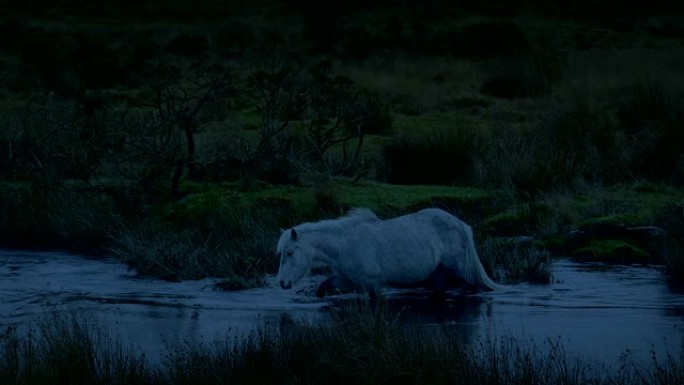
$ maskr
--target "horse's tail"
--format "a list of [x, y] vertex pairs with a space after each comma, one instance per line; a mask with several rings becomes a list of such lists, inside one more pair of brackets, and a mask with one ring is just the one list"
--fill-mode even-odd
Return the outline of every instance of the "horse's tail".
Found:
[[472, 283], [486, 290], [510, 290], [510, 288], [504, 285], [498, 284], [491, 279], [486, 272], [481, 262], [476, 249], [472, 230], [470, 226], [463, 224], [463, 227], [467, 237], [467, 241], [468, 245], [466, 249], [466, 256], [468, 263], [468, 267], [471, 271], [471, 276], [476, 281]]

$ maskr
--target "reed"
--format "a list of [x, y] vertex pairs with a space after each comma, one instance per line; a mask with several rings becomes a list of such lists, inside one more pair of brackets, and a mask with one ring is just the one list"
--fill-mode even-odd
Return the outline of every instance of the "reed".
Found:
[[76, 315], [47, 317], [23, 333], [12, 327], [0, 340], [0, 382], [15, 385], [52, 383], [85, 384], [338, 384], [346, 383], [367, 384], [389, 383], [396, 384], [624, 384], [681, 384], [684, 379], [684, 362], [679, 354], [653, 354], [649, 360], [638, 361], [625, 357], [618, 367], [610, 367], [602, 363], [583, 360], [567, 353], [558, 341], [552, 340], [536, 343], [505, 337], [479, 340], [466, 344], [446, 328], [405, 322], [402, 313], [390, 309], [382, 302], [374, 311], [363, 305], [352, 305], [336, 309], [332, 322], [325, 324], [301, 323], [285, 318], [278, 327], [262, 327], [250, 335], [211, 345], [184, 342], [170, 348], [161, 361], [152, 361], [129, 348], [124, 347], [91, 320]]

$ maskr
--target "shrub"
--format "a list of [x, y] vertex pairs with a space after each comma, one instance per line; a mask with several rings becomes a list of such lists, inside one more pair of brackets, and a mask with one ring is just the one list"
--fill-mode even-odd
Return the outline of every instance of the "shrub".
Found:
[[406, 135], [400, 136], [384, 147], [383, 154], [387, 182], [399, 184], [440, 184], [469, 183], [474, 177], [474, 159], [480, 156], [483, 150], [483, 134], [480, 128], [464, 123], [456, 123], [449, 127], [434, 127], [413, 135]]
[[191, 57], [200, 55], [206, 51], [208, 47], [207, 37], [201, 34], [197, 35], [184, 32], [181, 32], [168, 43], [165, 48], [167, 51], [175, 55]]
[[239, 20], [235, 20], [218, 27], [212, 36], [210, 50], [221, 53], [229, 57], [237, 57], [249, 47], [255, 46], [259, 43], [255, 28], [251, 23]]
[[15, 17], [9, 16], [11, 17], [5, 17], [0, 20], [0, 39], [2, 39], [3, 43], [0, 50], [13, 53], [17, 52], [21, 47], [23, 42], [20, 36], [23, 36], [28, 33], [28, 29], [25, 23], [21, 20]]
[[[132, 57], [124, 55], [122, 51], [110, 45], [112, 37], [106, 33], [92, 34], [79, 33], [75, 34], [61, 33], [55, 33], [42, 30], [35, 30], [27, 39], [20, 52], [19, 72], [45, 90], [53, 91], [63, 97], [71, 98], [79, 96], [87, 89], [99, 89], [124, 84], [128, 78], [130, 70], [129, 66], [132, 60], [140, 60], [140, 57]], [[144, 57], [150, 54], [146, 53]]]
[[455, 56], [477, 57], [486, 58], [524, 54], [531, 52], [531, 46], [523, 31], [513, 22], [502, 20], [493, 20], [465, 26], [455, 35], [451, 53]]
[[684, 108], [680, 102], [682, 97], [680, 89], [675, 90], [665, 85], [664, 80], [648, 79], [637, 83], [621, 91], [622, 98], [617, 107], [617, 116], [620, 126], [626, 135], [633, 139], [634, 145], [633, 149], [634, 153], [631, 168], [639, 175], [654, 181], [684, 183], [684, 158], [681, 150], [684, 146]]
[[554, 86], [561, 78], [564, 71], [564, 58], [556, 53], [549, 53], [536, 48], [531, 52], [501, 61], [493, 74], [483, 80], [479, 90], [484, 94], [509, 99], [527, 97], [537, 97], [550, 94]]
[[341, 54], [343, 54], [347, 57], [358, 59], [362, 59], [367, 57], [374, 53], [377, 53], [382, 47], [382, 42], [378, 41], [378, 38], [366, 28], [362, 27], [348, 27], [344, 33], [343, 41], [341, 43]]
[[[558, 167], [559, 179], [566, 185], [579, 177], [595, 182], [604, 182], [611, 183], [628, 180], [631, 175], [629, 170], [630, 144], [622, 134], [619, 126], [612, 114], [601, 105], [592, 105], [584, 96], [578, 96], [569, 108], [556, 111], [549, 120], [545, 121], [540, 129], [547, 135], [547, 148], [558, 154], [560, 158], [577, 166], [570, 169]], [[571, 172], [575, 175], [562, 175]]]
[[498, 188], [508, 189], [514, 197], [522, 199], [527, 202], [537, 199], [541, 193], [573, 188], [584, 175], [584, 164], [579, 162], [568, 149], [548, 140], [541, 128], [533, 128], [529, 130], [521, 130], [511, 126], [500, 126], [493, 130], [481, 155], [476, 161], [477, 177], [482, 184]]

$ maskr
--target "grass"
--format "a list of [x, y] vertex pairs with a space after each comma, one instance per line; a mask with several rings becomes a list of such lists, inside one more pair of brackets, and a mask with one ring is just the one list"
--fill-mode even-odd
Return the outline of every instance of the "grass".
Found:
[[0, 355], [2, 359], [0, 366], [0, 382], [7, 384], [45, 384], [52, 383], [75, 384], [148, 384], [153, 372], [144, 357], [125, 347], [96, 324], [94, 320], [74, 315], [66, 316], [54, 314], [29, 325], [22, 325], [21, 330], [15, 326], [9, 328], [0, 341]]
[[511, 283], [528, 282], [532, 283], [545, 284], [551, 283], [553, 279], [551, 271], [551, 253], [538, 242], [528, 237], [517, 238], [489, 238], [481, 241], [478, 253], [485, 268], [490, 276], [494, 277], [496, 281]]
[[583, 361], [566, 353], [560, 343], [552, 340], [539, 344], [504, 337], [467, 344], [446, 329], [404, 322], [402, 314], [388, 309], [382, 304], [375, 312], [358, 305], [340, 309], [331, 323], [325, 325], [283, 321], [279, 328], [262, 327], [250, 335], [210, 345], [182, 342], [172, 345], [160, 361], [153, 361], [122, 345], [94, 321], [77, 316], [49, 316], [23, 331], [11, 327], [0, 341], [0, 382], [14, 385], [56, 383], [75, 384], [295, 384], [331, 384], [344, 383], [367, 384], [389, 383], [400, 384], [588, 384], [680, 384], [684, 379], [684, 366], [675, 351], [663, 356], [654, 354], [650, 360], [638, 361], [626, 357], [619, 367], [607, 368], [603, 363]]

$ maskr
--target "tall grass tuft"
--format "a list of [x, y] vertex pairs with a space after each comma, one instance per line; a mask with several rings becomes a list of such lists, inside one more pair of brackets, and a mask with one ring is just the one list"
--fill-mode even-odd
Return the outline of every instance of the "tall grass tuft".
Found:
[[530, 240], [523, 238], [492, 238], [483, 242], [479, 251], [483, 264], [487, 270], [495, 275], [503, 275], [498, 279], [510, 283], [517, 283], [525, 281], [532, 283], [550, 283], [552, 279], [551, 268], [551, 255], [547, 250], [534, 244]]
[[610, 372], [602, 363], [590, 362], [568, 355], [558, 340], [549, 340], [541, 342], [523, 341], [508, 337], [486, 338], [466, 343], [447, 328], [405, 323], [401, 312], [389, 310], [386, 304], [380, 303], [374, 311], [358, 304], [336, 309], [331, 324], [294, 323], [286, 320], [276, 329], [261, 329], [248, 337], [213, 346], [180, 345], [169, 355], [165, 365], [172, 383], [204, 383], [276, 384], [289, 383], [320, 384], [378, 384], [382, 383], [405, 384], [638, 384], [650, 383], [674, 384], [682, 380], [682, 362], [674, 355], [659, 357], [654, 355], [651, 362], [633, 362], [626, 358], [623, 367]]
[[671, 352], [662, 357], [655, 353], [645, 362], [624, 358], [620, 367], [609, 370], [603, 364], [585, 361], [566, 353], [559, 341], [523, 341], [509, 337], [487, 338], [466, 342], [449, 328], [404, 322], [404, 316], [381, 302], [375, 310], [359, 304], [336, 308], [330, 323], [321, 324], [294, 322], [285, 318], [279, 327], [262, 327], [248, 336], [241, 336], [211, 345], [187, 342], [171, 347], [160, 361], [151, 362], [131, 349], [125, 349], [94, 322], [77, 315], [48, 317], [23, 333], [12, 327], [0, 340], [0, 383], [18, 385], [41, 384], [143, 384], [158, 385], [267, 384], [499, 384], [681, 384], [684, 379], [684, 365], [680, 357]]
[[166, 212], [152, 220], [129, 221], [110, 232], [111, 242], [111, 253], [135, 269], [141, 276], [156, 276], [172, 281], [190, 279], [199, 279], [211, 276], [225, 279], [225, 288], [239, 289], [259, 285], [266, 271], [275, 271], [277, 262], [274, 257], [273, 249], [277, 233], [277, 210], [266, 203], [249, 209], [242, 207], [233, 207], [230, 200], [223, 201], [217, 195], [208, 194], [190, 197], [167, 208]]
[[21, 385], [38, 384], [108, 384], [112, 385], [121, 384], [153, 384], [154, 374], [143, 357], [126, 348], [109, 336], [93, 321], [89, 322], [82, 317], [74, 314], [68, 316], [55, 314], [48, 316], [29, 326], [27, 331], [19, 331], [17, 327], [10, 327], [0, 340], [0, 383]]

